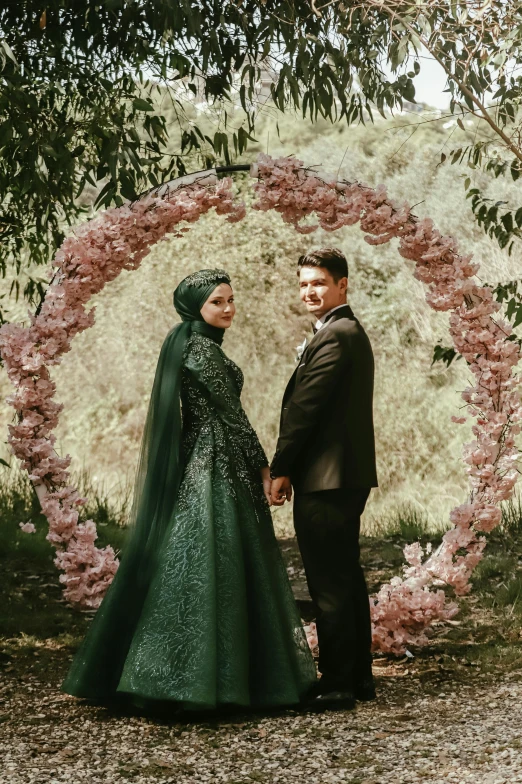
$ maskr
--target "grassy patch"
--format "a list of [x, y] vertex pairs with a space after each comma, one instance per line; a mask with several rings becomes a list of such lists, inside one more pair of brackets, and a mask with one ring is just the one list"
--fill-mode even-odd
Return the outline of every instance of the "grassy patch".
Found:
[[510, 608], [512, 614], [516, 610], [519, 615], [522, 611], [521, 599], [522, 597], [522, 571], [505, 582], [503, 581], [497, 590], [494, 601], [494, 605], [501, 607]]
[[409, 543], [417, 541], [438, 541], [449, 526], [442, 522], [434, 522], [423, 509], [415, 505], [407, 503], [401, 503], [378, 517], [371, 517], [366, 528], [371, 537], [378, 537], [385, 540], [391, 538]]
[[502, 504], [502, 519], [501, 524], [498, 529], [494, 532], [493, 537], [498, 538], [502, 538], [506, 536], [513, 538], [522, 538], [522, 495], [519, 494]]
[[475, 591], [486, 593], [494, 592], [498, 586], [506, 579], [506, 575], [510, 575], [516, 567], [517, 561], [516, 556], [502, 552], [498, 553], [490, 551], [497, 548], [493, 546], [486, 554], [481, 562], [477, 566], [473, 575], [473, 584]]

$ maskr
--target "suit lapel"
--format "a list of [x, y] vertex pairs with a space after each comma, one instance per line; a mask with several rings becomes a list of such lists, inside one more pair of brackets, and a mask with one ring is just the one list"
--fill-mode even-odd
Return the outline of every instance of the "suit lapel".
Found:
[[305, 362], [307, 353], [317, 337], [324, 329], [327, 329], [329, 324], [342, 318], [347, 318], [357, 321], [350, 306], [346, 305], [340, 307], [331, 314], [321, 329], [316, 332], [307, 342], [298, 363], [289, 380], [283, 396], [282, 406], [285, 406], [294, 391], [297, 374], [299, 369]]

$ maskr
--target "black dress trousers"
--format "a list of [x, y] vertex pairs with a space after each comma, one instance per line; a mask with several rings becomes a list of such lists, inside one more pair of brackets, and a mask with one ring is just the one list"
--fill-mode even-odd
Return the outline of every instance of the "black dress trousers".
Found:
[[315, 605], [319, 652], [319, 668], [325, 689], [352, 689], [362, 679], [371, 677], [371, 624], [368, 592], [361, 564], [359, 543], [360, 519], [370, 492], [370, 488], [342, 488], [294, 495], [294, 524], [306, 574], [310, 596]]

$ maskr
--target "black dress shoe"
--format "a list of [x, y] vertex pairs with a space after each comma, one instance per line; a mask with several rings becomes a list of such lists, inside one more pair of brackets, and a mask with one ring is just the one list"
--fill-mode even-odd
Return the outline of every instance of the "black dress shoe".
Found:
[[356, 700], [361, 701], [371, 701], [376, 699], [376, 693], [373, 678], [365, 678], [360, 681], [355, 685], [353, 690], [354, 694]]
[[351, 710], [355, 708], [356, 700], [352, 691], [345, 690], [341, 691], [332, 691], [319, 693], [307, 702], [307, 709], [316, 711], [333, 710]]

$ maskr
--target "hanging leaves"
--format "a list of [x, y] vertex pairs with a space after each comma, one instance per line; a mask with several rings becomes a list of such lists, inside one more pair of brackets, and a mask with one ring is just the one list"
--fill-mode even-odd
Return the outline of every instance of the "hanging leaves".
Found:
[[[305, 117], [359, 121], [367, 118], [371, 103], [379, 108], [399, 106], [414, 95], [410, 78], [392, 79], [383, 73], [378, 59], [386, 53], [388, 20], [379, 12], [370, 17], [356, 8], [349, 27], [341, 31], [343, 13], [334, 5], [317, 17], [306, 3], [244, 0], [241, 4], [213, 0], [143, 3], [120, 0], [49, 0], [44, 9], [36, 0], [5, 4], [0, 9], [0, 274], [18, 275], [28, 262], [43, 265], [63, 238], [65, 227], [78, 221], [83, 210], [117, 204], [192, 167], [230, 161], [245, 151], [249, 140], [254, 140], [260, 83], [268, 82], [277, 109], [299, 108]], [[199, 127], [193, 104], [214, 110], [215, 129]], [[243, 116], [231, 123], [225, 109], [229, 103], [242, 107]], [[30, 299], [38, 296], [38, 290], [30, 285], [19, 293]]]

